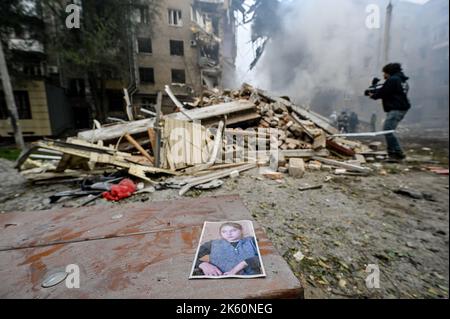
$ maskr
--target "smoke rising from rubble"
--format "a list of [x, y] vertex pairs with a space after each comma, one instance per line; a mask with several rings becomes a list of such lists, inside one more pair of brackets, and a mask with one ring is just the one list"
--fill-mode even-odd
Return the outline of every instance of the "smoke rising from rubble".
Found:
[[[363, 92], [374, 76], [382, 77], [381, 68], [383, 64], [381, 58], [384, 29], [370, 29], [366, 27], [366, 5], [374, 3], [379, 4], [382, 27], [388, 0], [297, 0], [295, 1], [283, 1], [280, 11], [276, 14], [282, 21], [282, 31], [273, 36], [267, 46], [264, 54], [253, 72], [254, 84], [282, 95], [287, 95], [300, 104], [306, 104], [325, 115], [329, 115], [332, 111], [355, 110], [366, 120], [376, 111], [382, 117], [382, 112], [378, 102], [371, 101], [363, 96]], [[391, 59], [403, 63], [407, 75], [411, 76], [418, 70], [413, 70], [415, 62], [410, 59], [408, 50], [402, 50], [399, 39], [411, 38], [415, 41], [422, 41], [404, 22], [401, 17], [405, 9], [411, 10], [411, 14], [416, 14], [421, 7], [417, 5], [401, 3], [397, 0], [394, 4], [394, 18], [393, 16]], [[414, 86], [415, 78], [411, 78], [411, 87], [416, 89], [413, 95], [422, 96], [428, 88]]]
[[278, 34], [271, 42], [257, 70], [269, 70], [269, 85], [276, 91], [286, 90], [298, 98], [312, 100], [311, 93], [321, 88], [331, 88], [344, 91], [352, 90], [348, 85], [349, 73], [355, 62], [360, 60], [367, 48], [356, 45], [348, 45], [358, 43], [365, 43], [368, 31], [364, 26], [364, 20], [361, 16], [364, 12], [359, 10], [352, 4], [352, 0], [339, 1], [333, 0], [298, 1], [299, 5], [291, 4], [287, 6], [294, 9], [282, 11], [284, 34]]
[[[285, 3], [278, 14], [283, 20], [282, 26], [283, 32], [275, 35], [267, 46], [266, 51], [255, 71], [260, 81], [259, 85], [281, 94], [290, 96], [299, 102], [311, 105], [320, 112], [327, 113], [333, 110], [346, 108], [350, 96], [361, 95], [360, 90], [367, 86], [371, 78], [375, 74], [380, 39], [376, 35], [380, 32], [366, 28], [365, 23], [366, 18], [365, 1], [357, 0], [303, 0]], [[376, 57], [372, 61], [363, 66], [366, 57]], [[355, 81], [355, 76], [362, 77], [357, 80], [364, 85], [352, 85]]]

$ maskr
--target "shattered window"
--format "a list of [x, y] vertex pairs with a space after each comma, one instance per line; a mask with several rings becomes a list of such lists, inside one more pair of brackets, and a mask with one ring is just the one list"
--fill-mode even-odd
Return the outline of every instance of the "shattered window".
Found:
[[144, 6], [140, 6], [142, 7], [137, 7], [134, 9], [133, 16], [133, 20], [135, 23], [144, 24], [149, 24], [149, 12], [148, 7]]
[[182, 11], [180, 10], [169, 9], [168, 11], [169, 25], [176, 26], [182, 26]]
[[141, 53], [152, 53], [152, 42], [150, 38], [138, 38], [138, 51]]
[[154, 74], [154, 69], [152, 68], [139, 68], [140, 80], [143, 83], [149, 83], [153, 84], [155, 83]]
[[[14, 91], [14, 97], [19, 119], [32, 119], [31, 109], [30, 105], [30, 101], [28, 91]], [[0, 119], [7, 119], [9, 116], [9, 112], [6, 103], [4, 92], [0, 91]]]
[[180, 56], [184, 56], [184, 41], [170, 40], [170, 53], [171, 55]]
[[172, 83], [186, 83], [185, 74], [185, 70], [176, 69], [172, 69]]

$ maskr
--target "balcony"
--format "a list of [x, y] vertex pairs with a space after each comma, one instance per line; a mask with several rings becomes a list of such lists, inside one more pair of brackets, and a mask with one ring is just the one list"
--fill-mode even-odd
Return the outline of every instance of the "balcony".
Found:
[[32, 53], [40, 53], [44, 54], [44, 45], [40, 42], [36, 40], [28, 40], [22, 39], [14, 38], [9, 40], [9, 49], [12, 50], [22, 51]]

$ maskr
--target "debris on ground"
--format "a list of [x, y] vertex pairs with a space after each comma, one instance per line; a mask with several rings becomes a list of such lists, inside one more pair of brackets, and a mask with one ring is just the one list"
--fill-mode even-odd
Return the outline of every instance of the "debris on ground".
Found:
[[[18, 159], [16, 166], [23, 176], [32, 182], [42, 184], [74, 179], [82, 182], [95, 176], [106, 176], [120, 172], [126, 177], [146, 184], [143, 188], [152, 187], [153, 191], [167, 188], [178, 188], [180, 196], [192, 189], [207, 190], [221, 187], [223, 178], [238, 177], [239, 173], [255, 167], [269, 167], [261, 173], [265, 178], [280, 181], [287, 175], [301, 179], [307, 171], [330, 171], [336, 175], [365, 176], [375, 173], [384, 174], [381, 168], [372, 162], [386, 158], [386, 153], [380, 150], [380, 143], [365, 144], [342, 136], [336, 128], [332, 126], [328, 119], [312, 111], [307, 107], [294, 104], [287, 98], [281, 98], [243, 83], [241, 90], [208, 91], [191, 103], [180, 103], [167, 85], [166, 92], [177, 107], [178, 113], [161, 114], [161, 94], [158, 94], [156, 112], [144, 113], [148, 118], [134, 120], [134, 116], [129, 116], [131, 121], [102, 126], [97, 120], [95, 129], [80, 132], [77, 136], [61, 140], [43, 140], [33, 143], [32, 147]], [[87, 188], [54, 195], [52, 202], [63, 196], [95, 196], [99, 193]], [[104, 198], [119, 200], [122, 196], [108, 195]]]

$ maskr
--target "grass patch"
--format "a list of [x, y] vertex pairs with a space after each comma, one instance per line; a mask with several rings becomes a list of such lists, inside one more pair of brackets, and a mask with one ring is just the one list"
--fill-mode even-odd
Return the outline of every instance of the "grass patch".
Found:
[[11, 161], [15, 161], [21, 153], [19, 149], [8, 147], [2, 147], [4, 148], [0, 148], [0, 158], [3, 158]]

